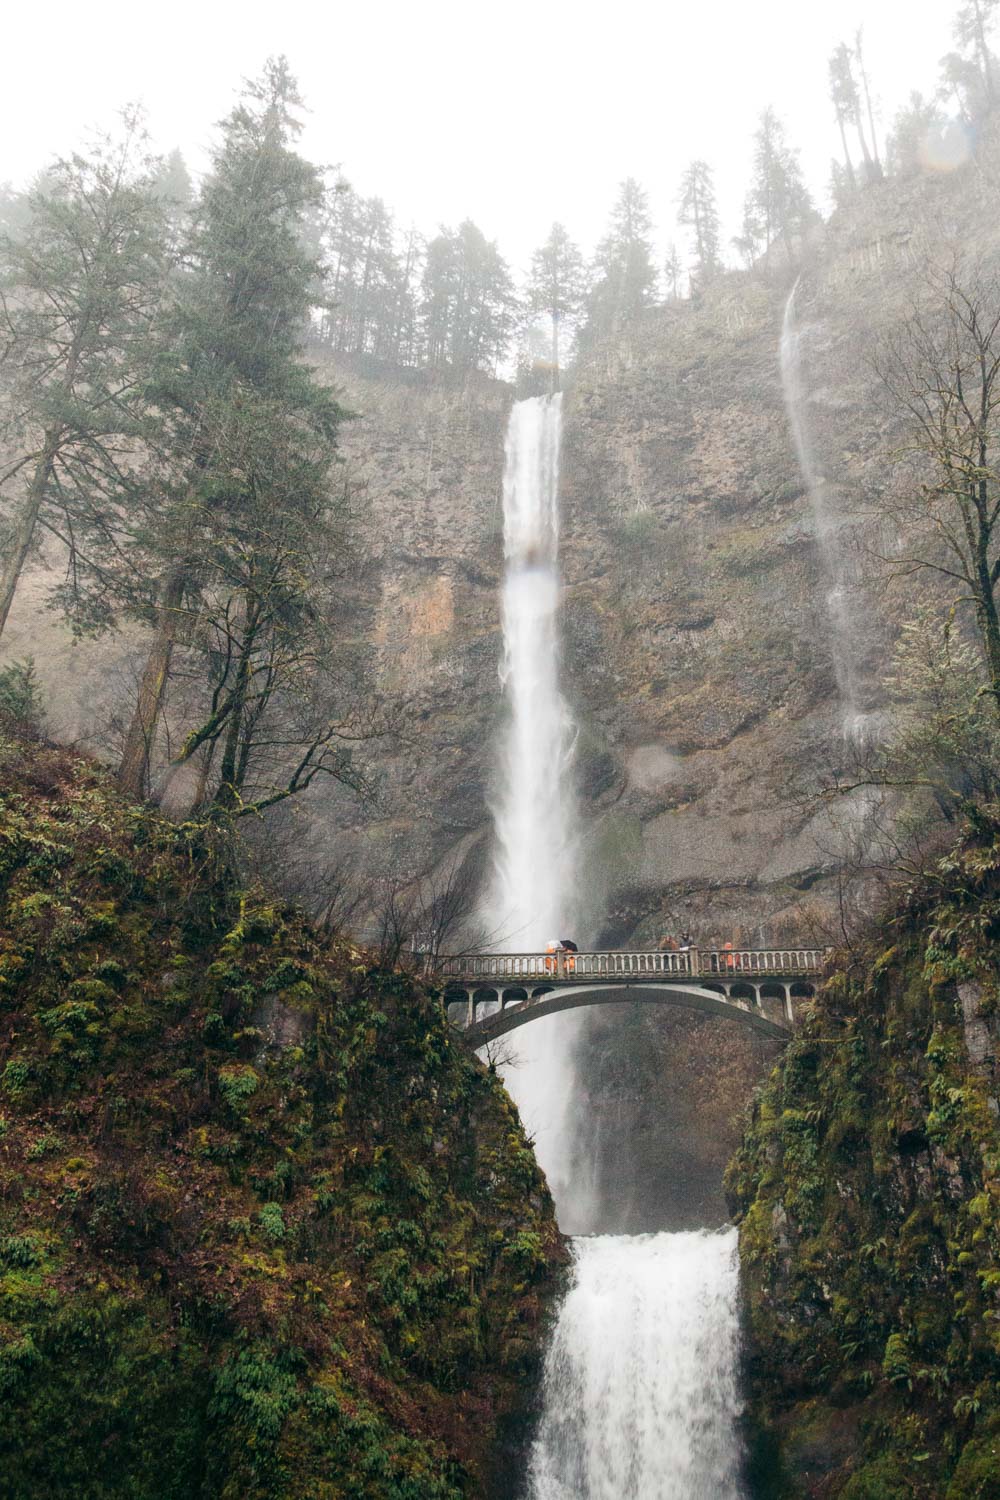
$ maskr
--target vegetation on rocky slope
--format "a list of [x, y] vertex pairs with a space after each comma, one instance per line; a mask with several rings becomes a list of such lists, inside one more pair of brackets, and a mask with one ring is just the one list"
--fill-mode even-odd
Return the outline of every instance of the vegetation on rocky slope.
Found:
[[377, 971], [362, 952], [324, 940], [293, 911], [234, 881], [223, 841], [200, 825], [174, 825], [122, 799], [101, 769], [66, 751], [0, 742], [0, 1492], [14, 1500], [61, 1494], [96, 1500], [189, 1497], [376, 1497], [381, 1500], [448, 1500], [487, 1489], [490, 1448], [533, 1371], [544, 1298], [561, 1255], [550, 1199], [516, 1115], [500, 1084], [452, 1039], [438, 998], [402, 973]]
[[1000, 809], [976, 816], [962, 842], [828, 983], [755, 1104], [742, 1148], [730, 1168], [729, 1186], [740, 1229], [748, 1318], [748, 1373], [758, 1494], [878, 1500], [923, 1496], [951, 1500], [1000, 1495], [1000, 1139], [996, 1065], [1000, 1020]]

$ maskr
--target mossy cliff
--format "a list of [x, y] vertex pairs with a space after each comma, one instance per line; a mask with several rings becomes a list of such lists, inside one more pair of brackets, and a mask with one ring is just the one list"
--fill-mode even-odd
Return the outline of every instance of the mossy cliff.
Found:
[[1000, 809], [978, 817], [959, 846], [829, 981], [756, 1102], [742, 1148], [729, 1170], [729, 1186], [740, 1229], [748, 1321], [747, 1367], [757, 1492], [761, 1497], [842, 1497], [846, 1500], [959, 1500], [1000, 1496], [1000, 1137], [997, 1057], [1000, 1052]]
[[235, 884], [222, 849], [201, 827], [173, 825], [122, 800], [101, 770], [68, 752], [0, 743], [0, 1492], [6, 1500], [59, 1496], [168, 1500], [172, 1497], [371, 1497], [375, 1500], [442, 1500], [488, 1492], [498, 1433], [516, 1415], [534, 1370], [544, 1302], [562, 1256], [549, 1196], [512, 1106], [498, 1082], [451, 1037], [439, 998], [401, 973], [379, 972], [362, 953], [321, 938], [293, 912]]

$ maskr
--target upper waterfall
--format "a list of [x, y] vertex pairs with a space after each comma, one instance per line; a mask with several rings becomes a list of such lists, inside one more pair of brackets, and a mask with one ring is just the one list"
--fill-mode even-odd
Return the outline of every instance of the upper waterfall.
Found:
[[[503, 493], [505, 565], [502, 604], [503, 646], [500, 676], [508, 717], [501, 736], [499, 785], [493, 809], [496, 835], [494, 876], [483, 919], [496, 947], [509, 951], [536, 949], [564, 937], [576, 938], [575, 860], [578, 814], [573, 782], [574, 721], [560, 688], [558, 618], [559, 474], [562, 398], [560, 394], [521, 401], [512, 407], [506, 436]], [[564, 1230], [589, 1229], [589, 1173], [576, 1158], [574, 1042], [581, 1023], [577, 1015], [541, 1019], [520, 1035], [503, 1077], [531, 1134], [554, 1195]]]
[[558, 557], [559, 525], [558, 495], [561, 395], [524, 400], [513, 407], [507, 431], [503, 488], [505, 567], [502, 608], [504, 649], [500, 674], [509, 713], [501, 757], [501, 785], [495, 808], [496, 864], [490, 916], [495, 942], [509, 951], [536, 948], [567, 933], [573, 918], [572, 848], [575, 840], [576, 814], [571, 772], [574, 726], [559, 686], [557, 611], [559, 596]]

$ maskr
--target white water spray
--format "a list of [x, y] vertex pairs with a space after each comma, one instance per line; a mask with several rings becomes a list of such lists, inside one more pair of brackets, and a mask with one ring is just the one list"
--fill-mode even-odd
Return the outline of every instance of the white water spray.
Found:
[[[574, 722], [560, 691], [557, 614], [559, 598], [558, 552], [559, 528], [558, 497], [561, 395], [520, 401], [512, 409], [507, 432], [503, 489], [505, 564], [502, 608], [504, 652], [500, 675], [510, 714], [501, 756], [500, 796], [494, 810], [497, 849], [494, 879], [486, 919], [497, 945], [507, 951], [540, 950], [550, 941], [575, 936], [574, 859], [578, 819], [572, 781]], [[577, 1228], [585, 1205], [571, 1206], [573, 1050], [579, 1022], [575, 1016], [540, 1019], [517, 1035], [515, 1064], [505, 1070], [505, 1082], [516, 1100], [554, 1193]]]
[[529, 1500], [737, 1500], [742, 1495], [738, 1439], [738, 1288], [736, 1232], [661, 1234], [632, 1237], [605, 1236], [574, 1241], [574, 1279], [560, 1312], [545, 1368], [543, 1415], [530, 1462]]
[[495, 810], [497, 854], [492, 910], [507, 952], [542, 947], [549, 938], [568, 935], [576, 818], [571, 776], [574, 725], [559, 688], [557, 609], [559, 598], [558, 557], [559, 528], [558, 495], [561, 395], [518, 402], [512, 410], [507, 434], [503, 491], [505, 558], [503, 609], [504, 654], [500, 676], [511, 714], [502, 758], [502, 796]]

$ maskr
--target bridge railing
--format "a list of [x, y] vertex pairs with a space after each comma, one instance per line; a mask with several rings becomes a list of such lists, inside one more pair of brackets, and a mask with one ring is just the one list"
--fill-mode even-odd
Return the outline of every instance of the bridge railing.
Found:
[[720, 949], [698, 951], [699, 971], [702, 975], [717, 974], [724, 976], [738, 974], [795, 976], [821, 973], [825, 965], [827, 955], [823, 949], [794, 948], [790, 949], [748, 950]]
[[740, 975], [795, 977], [821, 973], [827, 960], [824, 950], [811, 948], [787, 948], [759, 950], [707, 949], [683, 951], [656, 951], [535, 952], [446, 956], [437, 961], [435, 968], [442, 977], [487, 985], [499, 982], [575, 981], [602, 978], [709, 976], [734, 977]]
[[543, 980], [563, 971], [559, 962], [568, 955], [543, 952], [467, 955], [440, 958], [436, 966], [438, 972], [445, 977], [459, 977], [465, 980]]
[[694, 954], [690, 951], [657, 951], [647, 952], [608, 951], [604, 952], [584, 952], [564, 956], [573, 963], [572, 973], [584, 977], [626, 977], [634, 975], [691, 975], [694, 971]]

